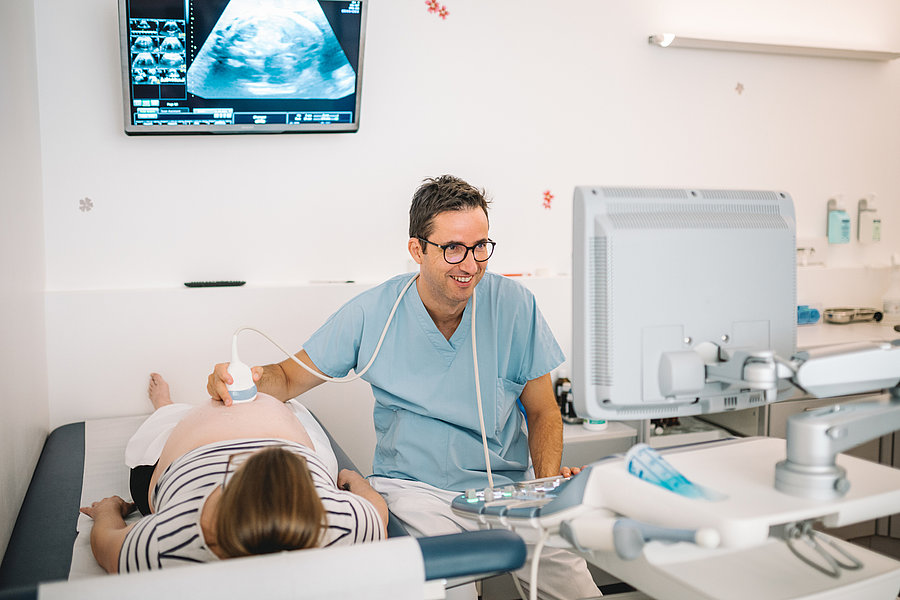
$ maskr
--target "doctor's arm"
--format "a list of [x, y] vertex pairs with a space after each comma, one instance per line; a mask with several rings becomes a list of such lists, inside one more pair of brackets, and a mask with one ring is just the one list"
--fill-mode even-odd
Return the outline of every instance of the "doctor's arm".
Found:
[[[290, 359], [286, 359], [280, 363], [263, 366], [256, 366], [251, 369], [254, 381], [259, 391], [270, 395], [284, 402], [299, 395], [321, 384], [323, 380], [310, 373]], [[227, 370], [229, 363], [220, 363], [215, 366], [213, 373], [209, 375], [207, 389], [212, 399], [222, 400], [225, 405], [231, 405], [232, 401], [226, 386], [233, 381]], [[305, 350], [301, 350], [295, 356], [305, 364], [317, 372], [322, 373], [310, 359]]]
[[117, 573], [120, 552], [127, 534], [134, 525], [127, 525], [123, 519], [134, 509], [135, 504], [126, 502], [118, 496], [113, 496], [94, 503], [89, 507], [82, 507], [79, 511], [92, 518], [94, 522], [90, 535], [91, 549], [98, 563], [109, 573]]
[[521, 401], [525, 409], [527, 417], [529, 447], [536, 478], [550, 477], [560, 474], [560, 470], [563, 442], [563, 426], [560, 412], [554, 396], [550, 373], [527, 382], [520, 396]]

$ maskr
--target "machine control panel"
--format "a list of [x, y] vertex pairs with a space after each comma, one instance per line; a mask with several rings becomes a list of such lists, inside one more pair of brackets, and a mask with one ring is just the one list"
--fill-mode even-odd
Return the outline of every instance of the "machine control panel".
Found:
[[546, 478], [518, 482], [501, 488], [480, 490], [470, 489], [453, 500], [451, 506], [454, 511], [474, 516], [495, 517], [508, 517], [527, 519], [541, 516], [541, 508], [557, 498], [570, 481], [560, 475]]

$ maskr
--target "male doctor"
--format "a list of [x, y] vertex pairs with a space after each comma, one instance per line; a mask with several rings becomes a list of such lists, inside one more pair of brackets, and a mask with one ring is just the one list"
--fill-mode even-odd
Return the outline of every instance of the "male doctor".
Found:
[[[468, 488], [484, 489], [488, 483], [477, 402], [472, 318], [489, 459], [495, 488], [526, 479], [559, 475], [562, 447], [562, 422], [552, 389], [550, 372], [564, 361], [564, 356], [530, 292], [517, 282], [485, 270], [496, 243], [489, 239], [488, 202], [482, 192], [457, 177], [445, 176], [425, 180], [415, 193], [410, 207], [408, 251], [419, 267], [418, 277], [401, 300], [375, 362], [363, 377], [371, 386], [375, 397], [374, 420], [377, 442], [370, 482], [385, 498], [391, 511], [414, 535], [427, 537], [478, 528], [475, 523], [452, 514], [450, 501]], [[336, 311], [295, 356], [314, 370], [331, 377], [340, 377], [369, 363], [390, 312], [402, 290], [416, 274], [402, 274], [358, 295]], [[548, 548], [541, 554], [538, 577], [539, 597], [566, 600], [600, 595], [583, 560], [568, 551]], [[251, 369], [259, 390], [286, 402], [323, 382], [289, 359], [280, 363]], [[226, 385], [232, 382], [225, 363], [216, 365], [207, 382], [210, 396], [232, 403]], [[476, 598], [473, 584], [448, 591], [448, 598]], [[528, 584], [529, 564], [516, 574]]]

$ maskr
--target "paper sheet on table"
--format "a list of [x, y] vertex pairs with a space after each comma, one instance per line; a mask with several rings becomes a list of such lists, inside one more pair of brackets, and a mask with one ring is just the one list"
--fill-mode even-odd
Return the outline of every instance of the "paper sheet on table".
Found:
[[[129, 470], [124, 463], [124, 449], [128, 441], [141, 424], [146, 419], [146, 415], [139, 416], [90, 420], [85, 421], [85, 444], [84, 471], [80, 506], [88, 506], [93, 502], [115, 494], [130, 501]], [[83, 514], [79, 514], [77, 525], [77, 536], [74, 543], [72, 559], [69, 575], [70, 580], [106, 574], [93, 557], [90, 546], [90, 535], [93, 523], [91, 518]], [[126, 519], [127, 523], [136, 522], [141, 516], [136, 510]]]

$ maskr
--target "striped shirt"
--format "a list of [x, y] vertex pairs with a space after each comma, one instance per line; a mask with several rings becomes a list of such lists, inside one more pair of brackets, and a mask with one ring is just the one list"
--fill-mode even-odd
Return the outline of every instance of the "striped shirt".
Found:
[[119, 555], [119, 572], [123, 573], [218, 560], [217, 556], [206, 546], [200, 526], [200, 515], [206, 499], [223, 481], [230, 455], [252, 451], [271, 446], [279, 446], [305, 457], [313, 481], [324, 506], [328, 523], [319, 546], [343, 545], [376, 540], [384, 538], [383, 524], [375, 507], [362, 497], [338, 488], [335, 479], [312, 449], [298, 443], [275, 439], [253, 439], [223, 441], [202, 446], [187, 453], [172, 463], [160, 477], [151, 495], [150, 502], [154, 512], [138, 521], [127, 534]]

